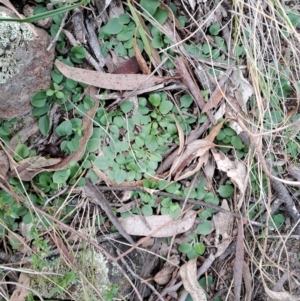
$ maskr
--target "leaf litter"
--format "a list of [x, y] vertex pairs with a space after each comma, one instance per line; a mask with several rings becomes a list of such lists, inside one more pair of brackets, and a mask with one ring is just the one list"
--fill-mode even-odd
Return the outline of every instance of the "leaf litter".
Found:
[[[176, 70], [181, 77], [180, 81], [184, 83], [192, 95], [198, 108], [193, 113], [198, 117], [200, 113], [208, 116], [209, 123], [204, 128], [200, 136], [190, 142], [189, 135], [185, 138], [182, 127], [175, 118], [179, 141], [170, 170], [172, 179], [179, 182], [188, 182], [190, 177], [202, 175], [202, 167], [211, 185], [205, 186], [209, 193], [217, 188], [216, 181], [224, 181], [235, 186], [236, 190], [232, 200], [238, 200], [236, 207], [230, 203], [231, 199], [223, 199], [221, 207], [229, 212], [232, 207], [239, 213], [247, 216], [246, 203], [244, 196], [248, 186], [246, 181], [248, 171], [244, 160], [237, 158], [234, 152], [224, 152], [219, 149], [222, 145], [216, 141], [223, 125], [230, 121], [230, 127], [240, 134], [243, 130], [234, 120], [234, 114], [239, 114], [233, 108], [240, 106], [245, 115], [255, 114], [265, 106], [254, 108], [251, 112], [247, 111], [252, 104], [252, 97], [258, 88], [254, 82], [245, 78], [247, 73], [237, 69], [234, 65], [227, 66], [218, 78], [214, 77], [218, 81], [215, 90], [210, 92], [209, 97], [205, 99], [193, 74], [192, 68], [200, 62], [212, 66], [222, 66], [212, 59], [195, 58], [192, 65], [189, 56], [184, 58], [183, 53], [175, 61]], [[124, 64], [115, 74], [70, 67], [58, 60], [54, 63], [60, 72], [69, 78], [86, 84], [104, 89], [120, 91], [129, 91], [150, 89], [155, 85], [161, 83], [167, 84], [174, 75], [161, 77], [150, 75], [152, 65], [148, 65], [144, 54], [139, 51], [135, 35], [134, 40], [134, 50], [136, 58]], [[83, 133], [78, 151], [64, 158], [48, 158], [37, 156], [24, 159], [17, 163], [13, 161], [13, 151], [19, 142], [25, 142], [37, 130], [37, 124], [32, 125], [25, 130], [18, 133], [10, 142], [11, 150], [6, 154], [1, 151], [1, 175], [9, 181], [10, 177], [18, 175], [21, 180], [28, 181], [32, 180], [34, 176], [43, 171], [53, 171], [68, 168], [71, 162], [78, 162], [85, 152], [86, 144], [92, 134], [93, 122], [99, 103], [95, 97], [98, 91], [93, 87], [89, 87], [91, 95], [96, 103], [83, 120]], [[247, 226], [242, 224], [242, 218], [237, 221], [237, 235], [233, 225], [234, 217], [220, 212], [212, 215], [215, 231], [204, 239], [212, 244], [215, 249], [214, 256], [219, 257], [225, 252], [236, 235], [237, 243], [233, 271], [235, 300], [240, 300], [245, 289], [245, 300], [251, 300], [254, 293], [252, 283], [251, 266], [244, 249], [244, 232], [248, 231]], [[119, 221], [128, 235], [139, 236], [168, 237], [191, 232], [198, 219], [194, 210], [186, 213], [184, 219], [172, 220], [169, 215], [162, 215], [146, 217], [137, 214]], [[190, 293], [194, 300], [206, 300], [205, 292], [198, 284], [199, 276], [197, 272], [198, 259], [191, 259], [181, 265], [180, 272], [184, 288]], [[227, 18], [224, 13], [227, 4], [219, 6], [209, 17], [203, 28], [212, 35], [208, 37], [212, 44], [221, 42], [214, 38], [218, 31], [215, 21], [222, 22], [223, 18]], [[157, 284], [166, 285], [177, 277], [175, 266], [165, 266], [154, 278]], [[119, 184], [111, 180], [92, 164], [93, 171], [108, 185], [132, 189], [136, 186], [142, 186], [144, 180]], [[266, 294], [274, 300], [299, 300], [289, 292], [279, 292], [269, 289], [262, 274], [262, 283]], [[180, 34], [188, 33], [176, 20], [173, 33], [169, 22], [161, 27], [167, 29], [172, 40], [180, 42]], [[158, 51], [151, 46], [155, 57], [150, 58], [155, 66], [161, 63]], [[188, 1], [193, 10], [197, 5], [202, 7], [204, 14], [209, 9], [198, 2]], [[136, 14], [144, 31], [151, 35], [141, 15]], [[218, 44], [221, 51], [230, 57], [232, 50], [225, 50]], [[107, 2], [105, 9], [113, 7], [112, 2]], [[225, 30], [228, 24], [224, 25], [222, 38], [226, 38]], [[140, 67], [144, 74], [135, 74]], [[171, 21], [172, 12], [168, 9], [168, 16]], [[157, 69], [157, 74], [164, 74], [161, 69]], [[230, 102], [235, 98], [237, 106]], [[210, 130], [210, 135], [201, 135]], [[192, 34], [200, 39], [196, 32]], [[10, 164], [10, 171], [8, 171], [8, 160]], [[114, 11], [114, 18], [119, 15]], [[210, 265], [215, 261], [210, 258]], [[221, 117], [223, 121], [216, 123]], [[183, 255], [182, 263], [186, 259]], [[180, 50], [185, 49], [180, 45]], [[292, 133], [293, 138], [297, 135]], [[170, 297], [173, 292], [169, 291]], [[161, 7], [166, 8], [163, 3]], [[249, 78], [254, 75], [250, 73]], [[168, 223], [168, 227], [163, 226]]]

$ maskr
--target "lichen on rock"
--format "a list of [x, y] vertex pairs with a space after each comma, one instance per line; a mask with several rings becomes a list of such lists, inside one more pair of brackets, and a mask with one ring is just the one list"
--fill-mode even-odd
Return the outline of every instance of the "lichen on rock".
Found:
[[[32, 33], [29, 29], [27, 25], [23, 23], [2, 21], [0, 24], [0, 84], [2, 84], [19, 72], [20, 68], [18, 61], [18, 51], [20, 47], [24, 47], [25, 41], [32, 41], [34, 38]], [[1, 18], [11, 18], [4, 12], [0, 12]]]
[[[108, 273], [109, 273], [108, 264], [106, 259], [100, 252], [90, 249], [77, 252], [74, 257], [75, 261], [79, 266], [79, 270], [75, 272], [78, 279], [76, 283], [72, 283], [57, 292], [58, 285], [64, 282], [63, 278], [71, 271], [70, 265], [69, 267], [64, 260], [58, 257], [52, 260], [47, 260], [47, 266], [42, 272], [55, 273], [62, 275], [61, 278], [56, 276], [56, 281], [49, 276], [43, 280], [41, 277], [32, 279], [31, 287], [45, 298], [55, 298], [59, 300], [86, 300], [86, 296], [91, 301], [95, 301], [99, 300], [99, 292], [101, 294], [109, 288], [110, 284]], [[80, 277], [80, 272], [83, 275]], [[95, 288], [98, 292], [98, 295], [95, 290]]]

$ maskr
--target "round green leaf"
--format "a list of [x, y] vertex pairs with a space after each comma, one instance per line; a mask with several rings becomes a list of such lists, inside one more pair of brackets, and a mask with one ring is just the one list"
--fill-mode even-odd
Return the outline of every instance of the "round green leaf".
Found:
[[204, 245], [202, 242], [199, 242], [195, 244], [193, 248], [196, 253], [200, 255], [204, 254], [205, 250], [205, 246]]
[[71, 173], [70, 169], [66, 169], [64, 170], [59, 170], [54, 172], [53, 175], [53, 182], [57, 184], [61, 184], [65, 183], [68, 179]]
[[184, 94], [180, 99], [180, 107], [183, 108], [189, 108], [192, 103], [193, 103], [193, 99], [190, 94]]
[[42, 116], [39, 120], [39, 126], [40, 132], [43, 133], [41, 134], [45, 136], [49, 133], [51, 126], [50, 119], [48, 115], [44, 115], [46, 116]]
[[108, 165], [107, 162], [108, 162], [107, 158], [103, 157], [99, 157], [95, 159], [94, 162], [94, 163], [98, 169], [102, 170], [106, 170], [108, 169]]
[[129, 15], [128, 15], [124, 13], [120, 14], [119, 17], [120, 22], [124, 23], [122, 24], [127, 24], [129, 23], [131, 19], [130, 19]]
[[145, 10], [151, 15], [153, 16], [155, 13], [160, 4], [159, 0], [141, 0], [140, 3], [140, 4], [144, 9]]
[[73, 48], [72, 46], [71, 53], [78, 59], [82, 59], [86, 57], [86, 51], [84, 47], [80, 46], [74, 46]]
[[160, 105], [161, 101], [161, 95], [158, 93], [152, 93], [151, 95], [150, 93], [149, 100], [149, 101], [153, 106], [158, 107]]
[[14, 159], [17, 161], [19, 161], [23, 159], [23, 158], [27, 158], [29, 155], [29, 150], [27, 146], [23, 144], [19, 143], [16, 148], [15, 150]]
[[161, 35], [158, 35], [154, 37], [151, 43], [152, 47], [156, 49], [161, 48], [164, 46]]
[[100, 147], [101, 142], [99, 138], [90, 138], [87, 144], [86, 150], [89, 152], [93, 152], [99, 149]]
[[185, 254], [186, 254], [192, 251], [193, 249], [192, 245], [186, 242], [185, 242], [181, 244], [180, 244], [178, 248], [179, 251]]
[[40, 107], [44, 107], [46, 103], [47, 98], [46, 91], [40, 91], [36, 93], [31, 99], [31, 104], [32, 106], [40, 108]]
[[161, 113], [162, 114], [164, 115], [168, 113], [172, 110], [173, 106], [173, 103], [170, 101], [165, 101], [161, 102], [161, 103], [159, 107], [159, 109]]
[[220, 25], [217, 23], [214, 24], [209, 27], [209, 31], [211, 35], [218, 35], [218, 34], [220, 30]]
[[234, 192], [234, 187], [233, 189], [232, 185], [221, 185], [218, 190], [217, 190], [221, 197], [225, 198], [228, 197], [232, 196]]
[[152, 216], [153, 214], [153, 208], [149, 205], [144, 205], [143, 207], [142, 205], [141, 212], [142, 212], [144, 216]]
[[71, 135], [72, 131], [72, 124], [70, 120], [65, 120], [67, 121], [63, 121], [56, 129], [56, 134], [59, 136], [67, 136]]
[[127, 50], [122, 43], [118, 43], [115, 47], [114, 49], [116, 53], [123, 57], [125, 57], [127, 54]]
[[154, 17], [154, 18], [158, 23], [162, 25], [167, 20], [168, 16], [168, 11], [159, 7], [158, 7], [153, 17]]
[[210, 233], [212, 227], [211, 222], [212, 221], [206, 220], [204, 221], [197, 226], [197, 233], [199, 234], [206, 235]]
[[113, 18], [108, 21], [108, 22], [103, 28], [102, 26], [102, 31], [107, 34], [117, 34], [122, 31], [123, 25], [123, 24], [119, 18]]
[[235, 148], [239, 150], [243, 149], [244, 146], [242, 141], [238, 135], [234, 136], [231, 139], [231, 143]]
[[127, 172], [121, 169], [117, 169], [114, 174], [114, 179], [117, 184], [120, 184], [124, 182], [126, 178], [127, 174], [125, 173]]
[[33, 116], [41, 116], [48, 112], [50, 110], [50, 106], [47, 102], [46, 105], [40, 108], [37, 107], [33, 108], [32, 113]]
[[130, 101], [124, 101], [120, 106], [120, 107], [122, 111], [122, 112], [127, 113], [128, 113], [132, 110], [133, 106], [133, 103]]

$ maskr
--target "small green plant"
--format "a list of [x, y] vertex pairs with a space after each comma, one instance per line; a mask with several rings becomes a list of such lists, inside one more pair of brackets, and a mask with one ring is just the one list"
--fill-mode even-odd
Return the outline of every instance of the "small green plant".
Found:
[[222, 147], [222, 145], [227, 146], [232, 146], [235, 148], [238, 159], [244, 157], [247, 152], [247, 151], [241, 139], [237, 134], [229, 125], [230, 124], [225, 124], [219, 132], [215, 140], [216, 144], [220, 145], [220, 150], [221, 150], [226, 153], [231, 149], [229, 148]]
[[31, 218], [30, 214], [25, 206], [18, 202], [9, 194], [2, 190], [0, 190], [0, 238], [3, 238], [7, 232], [7, 230], [15, 231], [18, 227], [18, 222], [22, 220], [26, 224], [31, 223]]
[[118, 294], [118, 289], [117, 285], [113, 284], [112, 284], [103, 292], [102, 296], [104, 297], [105, 301], [113, 301], [117, 296], [118, 298], [119, 292]]
[[184, 254], [186, 254], [189, 259], [195, 258], [200, 255], [203, 255], [205, 251], [205, 245], [201, 242], [199, 242], [198, 237], [199, 236], [195, 233], [194, 233], [187, 234], [191, 240], [190, 242], [184, 242], [179, 245], [178, 250]]
[[8, 121], [0, 121], [0, 139], [6, 142], [9, 142], [13, 125], [15, 125], [17, 123], [17, 119], [15, 118], [12, 119]]

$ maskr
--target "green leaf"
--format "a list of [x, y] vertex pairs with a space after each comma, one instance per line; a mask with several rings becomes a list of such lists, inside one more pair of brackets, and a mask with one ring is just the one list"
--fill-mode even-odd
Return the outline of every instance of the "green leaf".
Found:
[[229, 128], [224, 128], [223, 130], [226, 136], [235, 136], [236, 134], [236, 133], [233, 129]]
[[99, 170], [106, 170], [108, 169], [108, 165], [107, 162], [108, 162], [107, 158], [103, 157], [99, 157], [95, 159], [94, 162], [94, 163]]
[[87, 144], [86, 150], [89, 152], [93, 152], [99, 149], [100, 148], [101, 140], [98, 138], [90, 138]]
[[103, 26], [101, 30], [105, 33], [108, 34], [117, 34], [122, 31], [123, 27], [123, 24], [119, 18], [113, 18], [108, 21], [108, 23], [104, 26]]
[[84, 108], [87, 110], [89, 110], [94, 107], [94, 102], [93, 98], [89, 96], [85, 96], [83, 100]]
[[181, 243], [178, 248], [179, 251], [185, 254], [186, 254], [192, 251], [193, 249], [192, 245], [190, 243], [184, 242], [185, 243]]
[[119, 15], [119, 20], [124, 24], [128, 24], [131, 20], [131, 19], [128, 14], [123, 13]]
[[160, 24], [162, 25], [167, 20], [168, 16], [168, 11], [159, 7], [158, 7], [154, 15], [153, 16], [156, 21]]
[[25, 225], [27, 225], [31, 223], [32, 221], [32, 213], [28, 211], [23, 217], [22, 220]]
[[127, 176], [126, 171], [125, 171], [121, 169], [117, 169], [114, 174], [114, 179], [117, 184], [120, 184], [124, 182]]
[[285, 221], [285, 217], [281, 214], [274, 214], [276, 215], [272, 215], [272, 219], [269, 219], [269, 225], [273, 227], [278, 229]]
[[145, 143], [145, 142], [141, 137], [137, 136], [135, 139], [135, 142], [138, 147], [143, 147]]
[[45, 136], [49, 133], [51, 126], [50, 119], [48, 115], [44, 115], [46, 116], [42, 116], [39, 120], [39, 126], [40, 132], [43, 133], [41, 134]]
[[141, 212], [142, 212], [144, 216], [152, 216], [153, 214], [153, 208], [149, 205], [144, 205], [143, 207], [142, 205]]
[[243, 149], [244, 146], [242, 141], [238, 135], [234, 136], [231, 139], [231, 143], [235, 148], [239, 150]]
[[220, 30], [220, 25], [217, 23], [214, 24], [209, 27], [209, 31], [211, 35], [218, 35], [218, 34]]
[[74, 137], [74, 138], [67, 142], [67, 147], [71, 153], [77, 151], [79, 148], [79, 137]]
[[197, 226], [197, 233], [199, 234], [206, 235], [210, 233], [212, 226], [211, 221], [207, 220], [205, 220]]
[[40, 91], [36, 93], [31, 99], [31, 104], [32, 106], [40, 108], [45, 106], [47, 99], [46, 91]]
[[19, 161], [23, 159], [28, 157], [29, 155], [29, 150], [27, 146], [23, 144], [19, 143], [16, 148], [15, 150], [14, 159], [17, 161]]
[[226, 198], [232, 196], [234, 192], [234, 187], [233, 189], [232, 185], [221, 185], [218, 190], [217, 190], [221, 197]]
[[118, 43], [115, 47], [114, 49], [116, 53], [123, 57], [125, 57], [127, 54], [127, 50], [122, 43]]
[[203, 243], [201, 242], [199, 242], [195, 244], [193, 248], [196, 253], [200, 255], [203, 255], [205, 251], [205, 247]]
[[72, 134], [72, 124], [70, 120], [65, 120], [67, 121], [63, 121], [56, 129], [56, 131], [55, 131], [58, 136], [68, 136]]
[[65, 183], [68, 179], [71, 173], [70, 169], [66, 169], [64, 170], [59, 170], [54, 172], [53, 175], [53, 182], [57, 184], [61, 184]]
[[152, 93], [151, 95], [150, 93], [149, 100], [149, 101], [153, 106], [158, 107], [160, 105], [161, 101], [161, 95], [158, 93]]
[[151, 15], [153, 16], [155, 13], [160, 4], [159, 0], [141, 0], [140, 3], [140, 4], [144, 9], [145, 10]]
[[163, 43], [161, 35], [160, 34], [156, 36], [155, 36], [152, 41], [151, 44], [153, 48], [158, 49], [163, 47], [164, 45], [164, 43]]
[[145, 140], [145, 144], [147, 147], [149, 151], [155, 151], [158, 147], [157, 137], [153, 135], [148, 135]]
[[47, 103], [46, 105], [40, 108], [34, 108], [32, 111], [32, 115], [35, 116], [41, 116], [48, 112], [49, 112], [50, 108], [50, 105]]
[[[117, 34], [116, 39], [121, 42], [124, 42], [129, 40], [133, 38], [134, 34], [134, 29], [129, 28], [128, 26], [124, 26], [123, 30], [119, 33]], [[125, 47], [125, 44], [124, 43], [124, 47], [127, 48], [129, 47]], [[131, 46], [130, 48], [132, 48]]]
[[133, 106], [133, 102], [129, 101], [124, 101], [120, 106], [121, 109], [124, 114], [125, 112], [125, 114], [130, 112], [132, 110]]
[[162, 161], [162, 156], [158, 153], [151, 153], [150, 155], [150, 159], [151, 161], [160, 162]]
[[172, 109], [173, 107], [173, 103], [170, 101], [165, 101], [161, 102], [161, 103], [159, 107], [159, 111], [160, 109], [161, 114], [165, 115], [169, 113]]
[[190, 94], [184, 94], [180, 99], [180, 107], [183, 108], [189, 108], [190, 106], [193, 102], [194, 101]]

